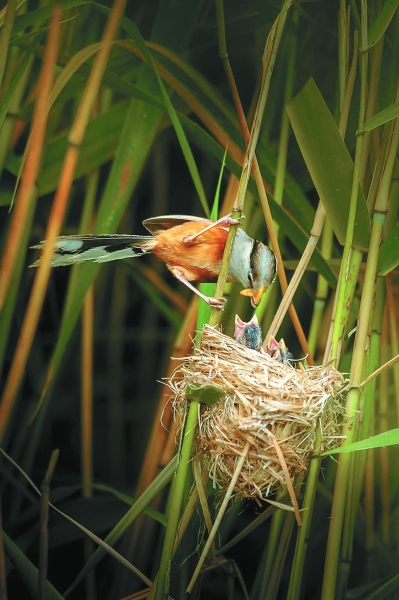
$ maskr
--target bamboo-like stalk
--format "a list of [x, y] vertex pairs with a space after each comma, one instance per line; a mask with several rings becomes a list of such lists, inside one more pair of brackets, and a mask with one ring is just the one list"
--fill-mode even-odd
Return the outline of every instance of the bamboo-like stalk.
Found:
[[177, 529], [180, 518], [180, 510], [182, 503], [187, 473], [190, 466], [192, 447], [196, 431], [198, 415], [198, 402], [191, 402], [187, 415], [178, 466], [171, 493], [173, 500], [173, 505], [168, 516], [168, 521], [158, 574], [155, 595], [155, 600], [162, 600], [165, 596], [167, 597], [170, 584], [170, 578], [171, 562], [174, 550]]
[[[282, 291], [284, 295], [288, 285], [276, 231], [274, 226], [267, 196], [259, 165], [255, 153], [253, 159], [252, 169], [267, 227], [270, 241], [273, 250], [277, 258], [277, 271]], [[217, 13], [218, 17], [218, 30], [224, 32], [219, 34], [219, 54], [222, 60], [226, 75], [239, 119], [246, 144], [249, 145], [251, 136], [242, 106], [231, 67], [228, 57], [225, 39], [223, 15], [223, 0], [219, 0]], [[290, 303], [287, 309], [288, 310], [303, 351], [308, 357], [309, 364], [314, 364], [307, 341], [297, 314], [292, 303]], [[288, 116], [284, 113], [286, 121], [286, 125], [281, 138], [284, 142], [281, 149], [282, 153], [282, 157], [278, 163], [278, 170], [276, 176], [276, 185], [279, 186], [279, 194], [282, 195], [283, 175], [285, 164], [288, 140]], [[290, 96], [292, 92], [293, 68], [293, 59], [290, 60], [290, 72], [291, 78], [288, 74], [289, 87], [286, 91], [287, 96]], [[268, 334], [265, 339], [266, 346], [270, 335], [270, 329]], [[291, 51], [295, 54], [295, 46]], [[280, 204], [282, 199], [280, 196]]]
[[[179, 424], [175, 421], [171, 404], [168, 400], [169, 392], [165, 386], [159, 399], [147, 445], [147, 450], [142, 465], [138, 483], [134, 494], [139, 497], [154, 479], [161, 467], [170, 461], [175, 450], [175, 438]], [[170, 377], [179, 364], [179, 358], [183, 358], [190, 353], [195, 326], [198, 306], [198, 297], [194, 296], [191, 301], [180, 330], [175, 339], [171, 353], [174, 359], [169, 362], [166, 372], [164, 377]], [[145, 516], [135, 522], [132, 535], [131, 547], [136, 549], [142, 547], [144, 534], [148, 541], [152, 540], [156, 532], [155, 526]], [[157, 501], [154, 506], [158, 505]]]
[[26, 250], [28, 246], [30, 238], [32, 224], [37, 201], [37, 193], [35, 191], [31, 199], [23, 229], [22, 238], [20, 244], [20, 251], [18, 254], [14, 268], [14, 270], [1, 316], [2, 320], [0, 330], [0, 378], [3, 370], [8, 340], [12, 331], [13, 319], [15, 312], [17, 299], [24, 268]]
[[[289, 9], [293, 0], [285, 0], [284, 4], [268, 36], [262, 60], [263, 68], [262, 88], [260, 94], [248, 143], [235, 204], [233, 208], [232, 217], [240, 217], [243, 210], [245, 195], [255, 155], [255, 151], [267, 98], [270, 86], [270, 82], [280, 41]], [[215, 297], [221, 297], [227, 277], [229, 264], [237, 226], [229, 227], [229, 232], [224, 253], [220, 272], [215, 292]], [[214, 325], [219, 324], [221, 317], [220, 312], [212, 308], [209, 324]], [[272, 222], [270, 217], [271, 229], [269, 233], [273, 234]], [[277, 239], [276, 241], [276, 248], [278, 248]]]
[[[343, 429], [343, 433], [346, 437], [346, 443], [356, 440], [356, 431], [351, 423], [351, 419], [355, 418], [359, 409], [360, 391], [359, 385], [361, 381], [363, 360], [363, 356], [365, 352], [373, 299], [374, 285], [377, 269], [378, 250], [388, 205], [389, 192], [395, 158], [399, 141], [399, 127], [396, 119], [393, 125], [393, 132], [387, 152], [385, 166], [381, 179], [373, 216], [370, 246], [360, 307], [358, 324], [351, 367], [350, 379], [352, 387], [348, 393], [347, 404], [347, 411], [348, 421]], [[323, 600], [329, 600], [334, 597], [341, 537], [341, 531], [345, 510], [349, 507], [345, 506], [347, 485], [350, 475], [350, 456], [342, 454], [339, 458], [332, 508], [330, 529], [327, 547], [327, 553], [322, 596]], [[363, 3], [363, 19], [365, 19], [366, 7]], [[399, 92], [398, 86], [397, 97]]]
[[234, 490], [234, 487], [239, 476], [242, 468], [247, 457], [250, 446], [249, 442], [247, 442], [237, 462], [235, 471], [220, 507], [207, 541], [204, 547], [197, 565], [187, 589], [187, 593], [191, 593], [192, 590], [196, 582], [209, 551], [219, 528], [222, 519]]
[[[319, 202], [308, 242], [293, 276], [270, 326], [264, 344], [264, 348], [267, 344], [270, 335], [276, 336], [279, 328], [302, 278], [320, 237], [326, 216], [326, 212], [321, 202]], [[339, 131], [343, 138], [346, 130], [350, 103], [352, 96], [357, 64], [357, 52], [358, 48], [357, 41], [357, 36], [355, 36], [354, 47], [354, 54], [347, 83], [340, 118]], [[315, 364], [311, 357], [310, 362], [308, 357], [309, 364]]]
[[[308, 339], [309, 349], [314, 357], [319, 347], [320, 339], [320, 333], [329, 287], [328, 282], [320, 275], [318, 275], [312, 316], [309, 330]], [[320, 250], [323, 257], [327, 260], [331, 258], [333, 245], [333, 230], [330, 221], [327, 219], [323, 227]]]
[[[350, 380], [352, 386], [348, 393], [346, 408], [347, 421], [343, 428], [343, 434], [346, 438], [346, 443], [352, 443], [356, 438], [356, 432], [352, 422], [356, 417], [359, 409], [360, 393], [360, 388], [356, 386], [361, 382], [362, 368], [373, 296], [374, 281], [376, 274], [379, 244], [384, 221], [384, 216], [380, 214], [374, 214], [369, 256], [367, 263], [356, 337], [355, 342]], [[349, 480], [351, 454], [342, 453], [339, 458], [336, 480], [335, 484], [325, 568], [323, 581], [322, 600], [333, 600], [335, 593], [342, 527], [345, 510], [347, 485]]]
[[[374, 455], [371, 457], [366, 453], [353, 453], [351, 470], [354, 476], [349, 479], [347, 495], [348, 500], [343, 527], [343, 533], [341, 547], [341, 565], [337, 584], [342, 592], [337, 592], [342, 595], [346, 589], [353, 555], [353, 545], [355, 522], [361, 499], [362, 486], [365, 476], [366, 492], [366, 510], [372, 511], [374, 500], [374, 473], [374, 468], [370, 468], [372, 462], [374, 466]], [[380, 335], [385, 303], [385, 282], [380, 277], [376, 284], [374, 306], [369, 334], [370, 343], [364, 357], [363, 375], [374, 372], [378, 364], [380, 345]], [[375, 390], [376, 380], [372, 379], [364, 388], [364, 394], [362, 400], [362, 414], [357, 428], [361, 439], [371, 436], [374, 422], [375, 400]], [[373, 538], [373, 519], [366, 519], [366, 539], [370, 545], [370, 552]]]
[[[390, 542], [390, 534], [391, 528], [390, 517], [389, 494], [389, 457], [388, 448], [384, 447], [379, 449], [381, 499], [381, 520], [382, 538], [387, 547]], [[386, 370], [381, 373], [379, 384], [378, 428], [378, 432], [384, 432], [388, 430], [389, 390], [389, 372]], [[388, 316], [385, 312], [383, 322], [381, 340], [381, 361], [383, 365], [388, 361]]]
[[289, 548], [289, 544], [293, 533], [295, 523], [294, 514], [285, 512], [283, 525], [279, 539], [271, 576], [266, 585], [261, 588], [260, 597], [266, 600], [276, 600], [278, 597], [279, 587]]
[[[392, 349], [392, 353], [396, 356], [399, 352], [398, 330], [397, 311], [396, 303], [395, 302], [391, 279], [388, 275], [386, 279], [387, 291], [387, 299], [388, 319], [390, 335], [390, 340]], [[395, 390], [396, 406], [396, 410], [397, 418], [399, 418], [399, 363], [396, 363], [393, 367], [393, 374]]]
[[[43, 65], [39, 81], [40, 94], [38, 96], [34, 111], [31, 134], [32, 142], [27, 158], [15, 206], [7, 243], [0, 269], [0, 315], [3, 310], [15, 265], [26, 220], [38, 175], [47, 121], [48, 107], [48, 100], [54, 76], [54, 67], [58, 51], [59, 32], [62, 10], [59, 4], [55, 4], [53, 11]], [[4, 427], [0, 425], [0, 437]]]
[[[360, 390], [358, 386], [361, 381], [364, 351], [365, 352], [373, 299], [374, 285], [376, 274], [379, 245], [385, 219], [385, 214], [388, 209], [389, 192], [394, 163], [399, 141], [399, 129], [397, 119], [393, 126], [393, 132], [390, 145], [387, 150], [385, 166], [381, 179], [373, 216], [370, 246], [360, 307], [358, 324], [351, 367], [350, 380], [352, 386], [348, 394], [347, 403], [347, 416], [348, 420], [343, 429], [343, 433], [346, 437], [346, 444], [356, 440], [356, 429], [351, 422], [359, 411]], [[342, 526], [346, 510], [354, 510], [351, 506], [346, 505], [347, 497], [347, 488], [351, 473], [351, 457], [342, 454], [339, 458], [333, 501], [323, 584], [322, 599], [327, 600], [334, 599], [341, 540]], [[363, 5], [363, 13], [367, 8]]]
[[[282, 533], [287, 516], [292, 520], [292, 515], [281, 510], [279, 510], [273, 514], [269, 533], [265, 547], [258, 563], [257, 575], [251, 590], [251, 594], [252, 598], [265, 598], [266, 590], [275, 591], [278, 586], [276, 586], [276, 578], [273, 577], [275, 566], [278, 560], [277, 556], [279, 544], [282, 538]], [[280, 492], [277, 496], [278, 502], [285, 493]], [[272, 578], [274, 581], [272, 586], [271, 582]]]
[[[59, 35], [62, 12], [60, 5], [56, 4], [53, 9], [48, 41], [40, 81], [41, 92], [35, 107], [35, 112], [32, 127], [32, 136], [33, 142], [30, 149], [16, 204], [6, 247], [0, 271], [0, 314], [3, 310], [14, 268], [30, 205], [39, 168], [47, 120], [47, 110], [48, 98], [53, 80], [54, 67], [58, 50]], [[20, 340], [6, 384], [0, 407], [0, 439], [3, 437], [14, 401], [20, 385], [34, 333], [36, 324], [26, 318], [21, 333]]]
[[[65, 156], [63, 168], [48, 225], [46, 236], [48, 242], [44, 248], [42, 260], [35, 277], [32, 291], [14, 358], [4, 392], [0, 412], [0, 439], [3, 434], [8, 421], [9, 415], [19, 389], [40, 314], [51, 269], [50, 263], [55, 240], [60, 231], [79, 154], [79, 148], [88, 124], [91, 111], [97, 96], [112, 44], [126, 0], [115, 0], [115, 4], [106, 27], [103, 38], [103, 43], [95, 59], [85, 90], [80, 107], [75, 119], [69, 138], [69, 147]], [[54, 64], [57, 45], [59, 36], [59, 30], [62, 11], [60, 5], [55, 5], [53, 13], [53, 26], [50, 30], [49, 46], [51, 39], [52, 57], [48, 67]], [[30, 154], [36, 154], [36, 149], [32, 143]], [[48, 84], [45, 99], [47, 104], [49, 88]], [[10, 278], [9, 264], [5, 272]], [[10, 262], [12, 269], [15, 260]], [[43, 113], [47, 114], [46, 105]], [[51, 86], [52, 78], [48, 81]], [[2, 303], [0, 298], [0, 311]]]
[[48, 550], [48, 534], [49, 504], [50, 484], [55, 469], [59, 454], [59, 450], [55, 450], [52, 454], [46, 474], [41, 486], [40, 517], [40, 533], [39, 556], [38, 600], [45, 600], [47, 591], [47, 572]]
[[[345, 296], [349, 290], [354, 289], [353, 282], [347, 279], [347, 275], [352, 253], [357, 255], [361, 254], [357, 250], [353, 250], [353, 234], [355, 225], [355, 221], [360, 178], [360, 170], [362, 162], [363, 146], [364, 139], [362, 135], [358, 135], [356, 142], [355, 161], [347, 229], [341, 269], [341, 275], [338, 281], [338, 287], [336, 295], [336, 309], [333, 326], [330, 356], [338, 359], [342, 344], [343, 326], [346, 322], [348, 313], [348, 304], [345, 304]], [[367, 52], [361, 52], [359, 61], [360, 69], [360, 83], [361, 89], [359, 107], [359, 131], [363, 131], [367, 91]], [[367, 22], [363, 22], [361, 33], [361, 48], [365, 48], [367, 44]], [[364, 21], [368, 17], [363, 14]], [[360, 257], [358, 257], [358, 262], [360, 265]]]
[[82, 429], [81, 433], [82, 453], [82, 473], [83, 495], [86, 499], [92, 497], [92, 474], [93, 468], [92, 464], [93, 442], [93, 343], [94, 321], [94, 290], [92, 286], [89, 290], [83, 305], [82, 318], [82, 338], [81, 342], [82, 354], [81, 407], [81, 417]]
[[6, 14], [4, 20], [3, 24], [0, 31], [0, 90], [2, 86], [3, 77], [6, 65], [9, 47], [9, 42], [14, 22], [17, 6], [17, 0], [9, 0], [7, 6]]
[[7, 585], [6, 578], [5, 557], [3, 539], [3, 524], [2, 511], [1, 496], [0, 498], [0, 600], [7, 600]]
[[[316, 487], [319, 475], [320, 467], [320, 460], [319, 456], [321, 441], [321, 429], [319, 429], [316, 437], [314, 456], [310, 464], [303, 504], [306, 509], [303, 514], [303, 523], [301, 528], [298, 533], [296, 548], [291, 574], [288, 596], [288, 600], [297, 600], [300, 596], [302, 576], [305, 561], [307, 541], [310, 531], [316, 495]], [[351, 101], [355, 78], [357, 61], [357, 53], [358, 47], [357, 40], [357, 36], [355, 36], [354, 48], [355, 52], [353, 57], [349, 74], [345, 82], [346, 87], [342, 97], [342, 108], [339, 125], [339, 131], [342, 137], [345, 138], [349, 108]], [[314, 240], [320, 236], [324, 221], [325, 213], [321, 212], [320, 222], [317, 222], [317, 214], [315, 218], [314, 225], [316, 235]], [[347, 40], [346, 28], [340, 34], [340, 40], [343, 36]], [[295, 280], [292, 285], [291, 294], [295, 292]], [[332, 239], [328, 240], [328, 247], [331, 248]], [[313, 251], [309, 241], [308, 247], [310, 252]], [[349, 56], [349, 50], [346, 46], [346, 55]], [[303, 262], [306, 265], [306, 256]], [[326, 356], [328, 352], [328, 348], [326, 348]], [[298, 264], [297, 272], [300, 266]], [[320, 202], [318, 212], [321, 205]]]

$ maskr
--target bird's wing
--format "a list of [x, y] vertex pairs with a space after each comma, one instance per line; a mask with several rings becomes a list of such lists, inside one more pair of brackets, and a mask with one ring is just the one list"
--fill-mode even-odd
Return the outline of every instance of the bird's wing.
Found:
[[208, 225], [212, 223], [212, 221], [206, 218], [187, 215], [167, 215], [163, 216], [159, 216], [147, 219], [143, 221], [144, 227], [153, 234], [158, 231], [163, 230], [169, 229], [173, 227], [190, 221], [204, 223], [204, 225]]

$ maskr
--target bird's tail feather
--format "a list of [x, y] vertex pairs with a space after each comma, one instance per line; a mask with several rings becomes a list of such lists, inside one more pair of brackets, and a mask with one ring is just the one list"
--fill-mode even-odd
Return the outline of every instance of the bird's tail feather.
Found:
[[[150, 236], [146, 236], [115, 234], [105, 235], [65, 236], [57, 238], [51, 264], [53, 266], [65, 266], [80, 263], [85, 261], [104, 262], [140, 256], [150, 251], [154, 238]], [[31, 248], [43, 249], [47, 241], [43, 241], [39, 244]], [[40, 264], [40, 259], [30, 266], [35, 267]]]

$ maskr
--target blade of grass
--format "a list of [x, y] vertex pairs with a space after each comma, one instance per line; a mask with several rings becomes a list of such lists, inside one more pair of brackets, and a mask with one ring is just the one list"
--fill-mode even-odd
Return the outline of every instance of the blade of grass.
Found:
[[[53, 13], [52, 29], [50, 33], [40, 77], [39, 86], [41, 92], [36, 103], [32, 125], [32, 134], [34, 150], [30, 152], [14, 211], [7, 244], [4, 252], [0, 270], [0, 317], [3, 310], [16, 260], [31, 199], [35, 182], [38, 174], [44, 138], [47, 120], [47, 111], [48, 95], [52, 85], [54, 66], [58, 49], [57, 31], [57, 23], [62, 15], [58, 4]], [[52, 33], [56, 29], [56, 36]]]
[[0, 31], [0, 90], [2, 86], [3, 77], [7, 60], [9, 42], [11, 35], [14, 23], [15, 16], [17, 7], [17, 0], [9, 0], [7, 5], [7, 9], [4, 21]]
[[[17, 203], [15, 208], [7, 245], [3, 258], [0, 275], [0, 315], [3, 310], [9, 287], [26, 221], [39, 167], [42, 148], [45, 134], [48, 96], [52, 85], [54, 68], [58, 47], [60, 24], [62, 13], [60, 5], [56, 4], [53, 9], [52, 18], [45, 58], [41, 74], [40, 85], [41, 93], [35, 106], [35, 113], [34, 122], [32, 126], [34, 145], [29, 153], [25, 175], [22, 181]], [[21, 336], [22, 342], [16, 352], [13, 364], [10, 371], [0, 407], [0, 440], [4, 433], [16, 395], [20, 385], [36, 324], [25, 320], [25, 328], [30, 330]], [[31, 341], [25, 338], [27, 333]]]
[[[40, 314], [51, 269], [50, 262], [55, 240], [60, 231], [72, 181], [79, 154], [79, 147], [88, 123], [90, 113], [98, 92], [108, 56], [111, 49], [111, 43], [119, 22], [120, 14], [123, 10], [125, 0], [115, 0], [115, 5], [104, 34], [103, 45], [96, 57], [80, 108], [76, 116], [70, 137], [70, 146], [66, 155], [59, 187], [56, 194], [46, 234], [47, 244], [44, 250], [42, 261], [37, 272], [17, 347], [4, 392], [0, 412], [0, 439], [3, 434], [8, 421], [11, 409], [19, 389]], [[55, 62], [55, 58], [59, 36], [60, 19], [63, 14], [60, 5], [55, 5], [49, 42], [52, 52], [49, 64], [44, 67], [48, 79], [46, 89], [42, 91], [44, 99], [42, 108], [45, 116], [48, 112], [46, 107], [52, 79], [53, 68], [50, 66]], [[37, 155], [37, 148], [32, 145], [30, 155]], [[44, 128], [42, 128], [41, 139], [43, 140]], [[10, 261], [12, 269], [15, 260]], [[2, 303], [0, 298], [0, 311]], [[8, 272], [10, 267], [7, 262]]]
[[[6, 554], [17, 571], [21, 580], [25, 583], [33, 598], [37, 593], [38, 570], [11, 539], [3, 530], [3, 537]], [[47, 600], [63, 600], [63, 596], [52, 586], [50, 582], [46, 582], [46, 596]]]
[[369, 49], [379, 41], [384, 34], [390, 23], [399, 5], [399, 0], [387, 0], [383, 5], [377, 17], [373, 22], [370, 27], [367, 34], [367, 49]]
[[55, 469], [59, 454], [59, 450], [55, 450], [52, 454], [45, 477], [41, 485], [40, 519], [40, 533], [39, 556], [38, 590], [38, 600], [46, 600], [47, 594], [47, 573], [48, 551], [48, 531], [49, 507], [50, 483]]

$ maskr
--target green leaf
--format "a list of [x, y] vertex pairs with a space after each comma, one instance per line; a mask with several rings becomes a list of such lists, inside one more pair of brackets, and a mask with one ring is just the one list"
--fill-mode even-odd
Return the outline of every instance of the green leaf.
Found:
[[[124, 102], [112, 107], [109, 111], [92, 119], [89, 124], [82, 144], [78, 163], [74, 176], [75, 180], [94, 171], [114, 157], [115, 155], [128, 108], [128, 102]], [[39, 180], [40, 196], [54, 191], [57, 187], [68, 143], [68, 132], [46, 145], [42, 170]]]
[[33, 54], [33, 50], [42, 38], [44, 34], [40, 33], [36, 33], [30, 46], [26, 51], [19, 67], [13, 75], [9, 88], [6, 93], [0, 104], [0, 129], [2, 126], [5, 118], [9, 109], [15, 93], [25, 72], [31, 58]]
[[[23, 553], [20, 549], [7, 535], [3, 530], [2, 535], [6, 554], [18, 573], [19, 577], [23, 581], [30, 591], [32, 598], [37, 598], [38, 582], [38, 570]], [[63, 600], [63, 596], [47, 581], [46, 588], [46, 600]]]
[[192, 401], [196, 401], [203, 404], [210, 406], [214, 404], [221, 398], [224, 393], [224, 389], [218, 386], [210, 385], [191, 384], [186, 387], [185, 391], [185, 395], [188, 400]]
[[399, 265], [399, 222], [391, 232], [387, 239], [381, 245], [378, 259], [377, 272], [379, 276], [384, 276]]
[[382, 6], [382, 8], [378, 16], [369, 28], [367, 38], [368, 45], [368, 49], [375, 45], [380, 39], [383, 35], [388, 27], [399, 4], [399, 0], [385, 0]]
[[326, 456], [332, 454], [343, 453], [382, 447], [395, 445], [399, 444], [399, 428], [397, 428], [371, 437], [357, 442], [341, 446], [341, 447], [322, 453], [322, 456]]
[[378, 113], [365, 122], [364, 127], [363, 126], [364, 131], [369, 131], [378, 127], [390, 121], [399, 116], [399, 102], [396, 102]]
[[[14, 34], [23, 31], [28, 27], [38, 24], [46, 20], [50, 19], [53, 8], [51, 4], [47, 7], [38, 9], [16, 16], [13, 31]], [[63, 10], [89, 4], [86, 0], [63, 0], [62, 4]]]
[[[334, 232], [340, 243], [344, 246], [347, 227], [354, 169], [352, 160], [335, 122], [314, 81], [310, 79], [303, 89], [287, 106], [287, 111], [302, 154], [316, 189], [331, 221]], [[353, 243], [354, 247], [363, 250], [368, 248], [370, 236], [370, 220], [365, 198], [363, 192], [359, 186]]]

